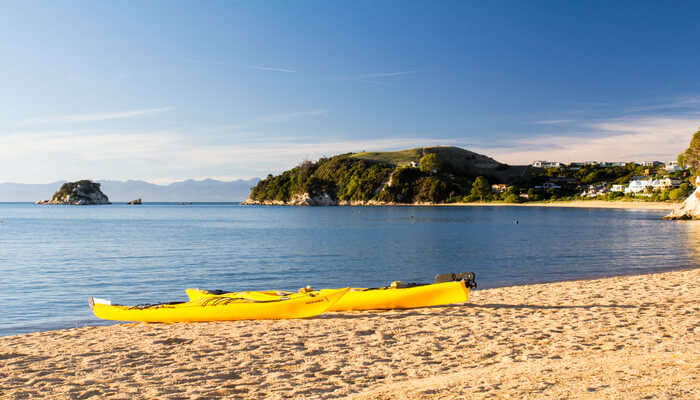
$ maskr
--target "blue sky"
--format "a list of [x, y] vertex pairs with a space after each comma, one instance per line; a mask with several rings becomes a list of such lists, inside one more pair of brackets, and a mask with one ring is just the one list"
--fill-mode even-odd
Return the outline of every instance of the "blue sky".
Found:
[[4, 2], [0, 5], [0, 182], [44, 183], [64, 179], [140, 179], [158, 183], [204, 178], [231, 179], [263, 176], [290, 168], [305, 159], [351, 151], [400, 149], [430, 145], [455, 145], [486, 154], [506, 163], [523, 164], [538, 159], [566, 161], [674, 159], [700, 125], [700, 28], [698, 3], [515, 1], [463, 2], [353, 1], [175, 2]]

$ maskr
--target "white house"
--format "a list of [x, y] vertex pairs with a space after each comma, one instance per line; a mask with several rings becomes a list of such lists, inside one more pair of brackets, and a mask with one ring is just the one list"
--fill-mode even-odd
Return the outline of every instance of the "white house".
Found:
[[418, 168], [420, 167], [420, 163], [415, 161], [411, 161], [410, 163], [410, 167], [414, 168]]
[[629, 182], [629, 186], [623, 191], [626, 193], [638, 193], [643, 192], [646, 188], [647, 187], [651, 185], [651, 179], [647, 179], [649, 180], [632, 180]]
[[599, 196], [603, 196], [610, 191], [607, 189], [605, 184], [601, 184], [603, 185], [589, 185], [587, 189], [583, 191], [580, 195], [583, 197], [589, 197], [594, 198]]
[[491, 192], [494, 193], [501, 193], [506, 191], [507, 189], [507, 185], [503, 184], [494, 184], [492, 185], [491, 186]]
[[540, 168], [559, 168], [563, 165], [559, 162], [554, 162], [544, 161], [538, 160], [540, 161], [535, 161], [531, 164], [533, 167]]
[[651, 181], [651, 185], [654, 189], [659, 190], [664, 190], [671, 187], [676, 187], [680, 186], [680, 179], [666, 178], [662, 178], [664, 179], [660, 179]]
[[622, 167], [626, 166], [627, 163], [625, 162], [602, 162], [598, 165], [601, 167]]
[[611, 192], [625, 192], [626, 188], [626, 185], [622, 184], [613, 184], [611, 188]]
[[639, 165], [647, 167], [653, 167], [663, 163], [656, 161], [643, 161], [638, 163]]
[[679, 166], [677, 161], [667, 161], [665, 164], [665, 170], [668, 172], [675, 172], [681, 170], [681, 169]]

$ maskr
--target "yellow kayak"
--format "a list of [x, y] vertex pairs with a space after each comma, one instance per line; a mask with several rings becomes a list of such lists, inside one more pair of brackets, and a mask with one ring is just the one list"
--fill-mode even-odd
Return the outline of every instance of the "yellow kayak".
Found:
[[[442, 281], [435, 279], [441, 283], [427, 284], [404, 284], [400, 282], [395, 282], [390, 286], [379, 288], [352, 288], [339, 300], [330, 307], [327, 311], [338, 311], [384, 309], [402, 309], [462, 303], [468, 302], [469, 289], [476, 286], [473, 275], [467, 272], [467, 279], [460, 279], [466, 275], [460, 274], [442, 274], [437, 276], [450, 275], [456, 280]], [[330, 292], [334, 289], [323, 289], [315, 291], [307, 291], [311, 289], [302, 289], [299, 293], [284, 291], [257, 291], [237, 292], [209, 291], [198, 289], [186, 289], [187, 295], [191, 301], [209, 297], [238, 297], [261, 301], [268, 301], [282, 297], [293, 298], [310, 293], [322, 295]]]
[[315, 316], [324, 312], [348, 292], [350, 288], [344, 288], [316, 294], [312, 292], [292, 297], [278, 296], [274, 299], [259, 300], [237, 296], [202, 297], [188, 302], [130, 306], [118, 305], [113, 305], [108, 301], [90, 297], [89, 302], [91, 308], [96, 316], [103, 319], [124, 321], [161, 322], [187, 322], [274, 319], [305, 318]]

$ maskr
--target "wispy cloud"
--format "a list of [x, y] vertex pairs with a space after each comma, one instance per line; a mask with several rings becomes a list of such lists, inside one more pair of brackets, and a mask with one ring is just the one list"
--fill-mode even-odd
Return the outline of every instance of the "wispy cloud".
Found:
[[625, 111], [631, 113], [637, 113], [642, 112], [647, 113], [651, 111], [665, 112], [700, 111], [700, 96], [685, 96], [676, 98], [657, 101], [641, 105], [626, 108]]
[[559, 125], [574, 122], [574, 120], [568, 119], [554, 119], [550, 120], [542, 120], [530, 122], [533, 124], [544, 125]]
[[23, 121], [17, 125], [21, 126], [54, 123], [71, 123], [92, 122], [119, 119], [132, 118], [169, 111], [173, 107], [163, 107], [159, 108], [154, 108], [134, 110], [111, 112], [95, 113], [77, 114], [45, 118], [36, 118]]
[[[428, 145], [454, 144], [453, 139], [438, 139], [427, 137], [409, 137], [386, 139], [343, 139], [321, 140], [316, 137], [302, 137], [270, 136], [263, 133], [246, 137], [237, 137], [227, 142], [212, 142], [209, 138], [169, 131], [136, 132], [132, 131], [82, 131], [78, 134], [73, 130], [59, 131], [9, 133], [0, 135], [0, 170], [6, 171], [3, 179], [9, 181], [43, 183], [66, 179], [80, 179], [87, 175], [117, 180], [135, 179], [156, 182], [174, 181], [194, 177], [225, 176], [229, 178], [263, 176], [290, 168], [307, 158], [311, 159], [349, 152], [402, 149]], [[35, 162], [38, 158], [56, 167], [48, 169]], [[261, 145], [261, 138], [266, 138], [265, 143]]]
[[538, 159], [553, 160], [565, 162], [593, 160], [606, 161], [641, 161], [642, 159], [663, 160], [673, 159], [687, 147], [693, 134], [700, 124], [700, 116], [687, 116], [669, 117], [649, 116], [629, 117], [595, 121], [580, 125], [577, 133], [568, 132], [560, 134], [542, 134], [514, 141], [515, 147], [505, 148], [488, 145], [479, 146], [476, 150], [493, 156], [500, 161], [512, 164], [526, 164]]
[[296, 73], [297, 71], [295, 70], [283, 68], [274, 67], [260, 66], [249, 66], [250, 69], [253, 69], [263, 71], [283, 72], [284, 73]]
[[357, 79], [369, 79], [378, 78], [393, 77], [406, 75], [415, 73], [415, 71], [399, 71], [395, 72], [390, 72], [372, 73], [360, 75], [355, 78]]
[[310, 117], [321, 116], [326, 115], [329, 111], [320, 109], [318, 110], [298, 111], [285, 113], [275, 114], [259, 117], [257, 119], [258, 121], [267, 122], [284, 122], [304, 117]]

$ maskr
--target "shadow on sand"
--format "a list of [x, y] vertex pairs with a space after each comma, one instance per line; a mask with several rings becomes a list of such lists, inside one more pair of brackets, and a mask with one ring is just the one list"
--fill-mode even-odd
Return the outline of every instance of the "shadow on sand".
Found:
[[[596, 308], [621, 309], [632, 309], [653, 306], [648, 303], [641, 305], [592, 304], [588, 305], [545, 305], [523, 304], [510, 304], [490, 303], [488, 304], [463, 304], [424, 307], [419, 309], [393, 310], [373, 310], [349, 312], [329, 312], [313, 318], [347, 319], [366, 318], [402, 319], [407, 317], [427, 315], [416, 310], [434, 309], [458, 309], [476, 311], [481, 309], [498, 310], [562, 310], [581, 309], [588, 310]], [[456, 313], [452, 310], [447, 315], [451, 317], [473, 317], [475, 313]]]

